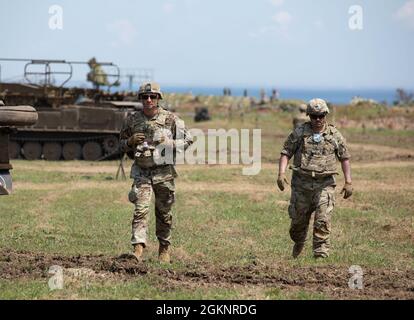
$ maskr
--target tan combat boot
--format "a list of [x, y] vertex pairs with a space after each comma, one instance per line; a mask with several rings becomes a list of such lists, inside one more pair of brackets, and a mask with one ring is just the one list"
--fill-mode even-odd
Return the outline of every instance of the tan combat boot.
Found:
[[317, 259], [324, 259], [328, 257], [329, 255], [326, 253], [314, 253], [314, 258]]
[[159, 247], [159, 262], [164, 263], [170, 263], [170, 256], [169, 249], [169, 245], [164, 245], [160, 244]]
[[293, 247], [292, 253], [292, 257], [295, 258], [297, 258], [300, 254], [302, 251], [304, 247], [304, 243], [295, 243]]
[[143, 251], [144, 249], [144, 245], [140, 243], [134, 245], [134, 251], [133, 255], [138, 259], [136, 260], [141, 260], [142, 258]]

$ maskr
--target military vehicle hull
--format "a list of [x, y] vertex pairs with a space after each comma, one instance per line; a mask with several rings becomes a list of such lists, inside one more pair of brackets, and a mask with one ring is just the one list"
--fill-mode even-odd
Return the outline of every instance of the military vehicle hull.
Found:
[[39, 118], [35, 125], [18, 128], [17, 132], [10, 135], [9, 153], [11, 158], [23, 158], [29, 160], [41, 159], [50, 160], [84, 160], [93, 161], [113, 158], [119, 155], [119, 132], [128, 114], [133, 110], [126, 108], [121, 108], [95, 107], [76, 105], [66, 105], [54, 110], [43, 110], [39, 107], [37, 110]]
[[[137, 101], [136, 93], [111, 93], [110, 88], [119, 84], [119, 68], [111, 63], [98, 63], [94, 58], [87, 62], [82, 62], [58, 60], [8, 59], [0, 58], [0, 61], [11, 62], [25, 62], [24, 73], [25, 83], [14, 83], [0, 82], [0, 97], [8, 106], [27, 105], [33, 106], [36, 110], [38, 115], [38, 120], [34, 125], [21, 127], [10, 133], [9, 153], [11, 158], [58, 160], [68, 160], [81, 159], [93, 161], [115, 158], [120, 155], [119, 144], [119, 133], [128, 114], [142, 108], [142, 104]], [[93, 89], [70, 87], [63, 86], [72, 78], [73, 65], [87, 64], [92, 68], [87, 80], [93, 83]], [[107, 92], [99, 89], [103, 85], [107, 87]], [[106, 79], [103, 83], [97, 81], [102, 78]], [[109, 68], [105, 73], [104, 67]], [[59, 81], [60, 86], [56, 85]]]
[[23, 102], [34, 106], [38, 114], [38, 121], [32, 126], [19, 127], [16, 131], [10, 134], [9, 153], [12, 159], [21, 158], [29, 160], [43, 159], [56, 161], [61, 160], [85, 160], [92, 161], [110, 159], [119, 156], [119, 133], [128, 113], [133, 112], [142, 108], [142, 104], [129, 97], [118, 94], [103, 94], [93, 89], [71, 89], [59, 88], [60, 94], [49, 94], [54, 92], [53, 88], [48, 88], [48, 95], [44, 94], [43, 88], [30, 85], [9, 84], [0, 84], [0, 89], [7, 92], [3, 98], [8, 105], [16, 105]]
[[35, 109], [29, 106], [16, 106], [14, 107], [4, 106], [2, 101], [0, 99], [0, 195], [9, 195], [12, 191], [12, 178], [10, 172], [12, 166], [9, 161], [9, 155], [8, 151], [9, 145], [9, 137], [16, 129], [13, 127], [18, 126], [32, 125], [37, 121], [38, 117]]

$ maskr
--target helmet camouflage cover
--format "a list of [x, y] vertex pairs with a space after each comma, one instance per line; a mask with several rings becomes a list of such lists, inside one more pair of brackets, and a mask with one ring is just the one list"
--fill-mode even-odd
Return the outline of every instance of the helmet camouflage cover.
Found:
[[305, 104], [300, 104], [299, 109], [300, 112], [306, 112], [307, 108], [307, 105]]
[[310, 100], [307, 106], [306, 114], [308, 115], [315, 114], [329, 114], [329, 109], [326, 102], [322, 99], [317, 98], [315, 99]]
[[154, 93], [158, 94], [159, 98], [159, 99], [163, 99], [163, 97], [162, 93], [160, 89], [160, 85], [158, 83], [154, 82], [144, 82], [140, 87], [138, 92], [138, 96], [139, 98], [142, 94], [149, 93]]

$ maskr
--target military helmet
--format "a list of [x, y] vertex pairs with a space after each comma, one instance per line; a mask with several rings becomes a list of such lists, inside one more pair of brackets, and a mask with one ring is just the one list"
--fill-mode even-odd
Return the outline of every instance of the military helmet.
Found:
[[87, 61], [89, 62], [87, 62], [89, 66], [93, 66], [97, 64], [97, 61], [95, 57], [92, 57], [92, 58]]
[[160, 85], [158, 83], [154, 82], [144, 82], [140, 87], [138, 93], [138, 97], [140, 97], [140, 95], [147, 93], [154, 93], [158, 94], [159, 98], [159, 99], [163, 99], [163, 95], [160, 89]]
[[304, 104], [300, 104], [299, 109], [300, 112], [306, 112], [307, 108], [307, 105], [303, 103]]
[[316, 114], [329, 114], [329, 109], [326, 102], [322, 99], [317, 98], [315, 99], [310, 100], [307, 106], [306, 113], [307, 115]]

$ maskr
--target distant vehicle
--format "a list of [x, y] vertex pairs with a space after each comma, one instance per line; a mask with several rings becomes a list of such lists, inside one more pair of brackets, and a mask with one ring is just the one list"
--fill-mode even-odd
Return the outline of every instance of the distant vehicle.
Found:
[[[50, 160], [69, 160], [82, 159], [91, 161], [115, 158], [120, 155], [118, 134], [128, 114], [142, 108], [142, 104], [138, 101], [135, 94], [122, 92], [109, 93], [110, 87], [119, 85], [119, 67], [112, 63], [98, 63], [95, 59], [93, 65], [89, 62], [72, 62], [61, 60], [1, 59], [0, 61], [25, 61], [24, 76], [26, 83], [8, 83], [0, 82], [0, 97], [8, 106], [19, 105], [31, 105], [38, 111], [38, 120], [36, 124], [18, 128], [16, 132], [10, 134], [9, 154], [11, 158], [23, 158], [29, 160], [41, 159]], [[87, 79], [93, 83], [93, 89], [63, 87], [72, 78], [73, 64], [88, 64], [93, 69], [88, 75]], [[59, 76], [65, 78], [59, 86], [52, 83]], [[109, 90], [104, 91], [99, 88], [103, 85], [103, 78]], [[32, 78], [38, 79], [37, 84]]]
[[195, 112], [194, 121], [197, 122], [207, 121], [211, 120], [211, 116], [210, 118], [209, 112], [207, 107], [197, 107], [195, 108]]

